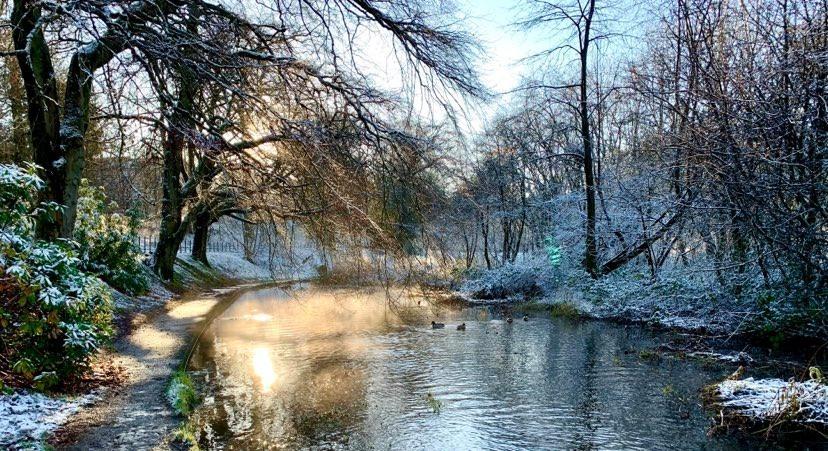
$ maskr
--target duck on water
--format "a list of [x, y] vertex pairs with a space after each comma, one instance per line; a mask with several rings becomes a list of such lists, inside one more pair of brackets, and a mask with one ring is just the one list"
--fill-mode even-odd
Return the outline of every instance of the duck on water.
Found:
[[[432, 329], [441, 329], [445, 328], [445, 323], [438, 323], [434, 321], [431, 322]], [[465, 322], [456, 326], [456, 330], [460, 331], [464, 331], [466, 330], [466, 326]]]

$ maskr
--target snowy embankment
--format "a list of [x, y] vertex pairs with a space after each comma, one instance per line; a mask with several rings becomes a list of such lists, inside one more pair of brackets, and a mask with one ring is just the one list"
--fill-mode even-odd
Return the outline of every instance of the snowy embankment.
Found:
[[471, 303], [515, 303], [529, 301], [550, 305], [563, 304], [586, 317], [646, 323], [671, 328], [719, 333], [743, 332], [759, 313], [755, 304], [747, 300], [739, 300], [715, 290], [706, 284], [679, 274], [662, 276], [657, 282], [639, 274], [614, 274], [597, 280], [580, 270], [562, 271], [553, 269], [544, 258], [531, 257], [522, 261], [489, 270], [472, 273], [459, 284], [456, 294]]
[[252, 263], [236, 253], [214, 252], [209, 252], [207, 256], [212, 268], [224, 276], [229, 278], [249, 281], [260, 280], [267, 280], [273, 278], [273, 273], [267, 268]]
[[226, 252], [208, 252], [207, 257], [210, 264], [209, 268], [194, 260], [190, 256], [179, 252], [178, 259], [177, 273], [186, 284], [197, 284], [202, 278], [221, 278], [236, 281], [258, 282], [279, 279], [295, 279], [311, 278], [317, 276], [314, 265], [304, 264], [291, 265], [284, 262], [276, 261], [272, 262], [272, 267], [268, 267], [267, 263], [259, 261], [251, 262], [238, 253]]
[[[82, 396], [51, 396], [27, 390], [20, 389], [8, 395], [0, 395], [0, 449], [43, 449], [44, 441], [76, 412], [100, 399], [99, 394], [93, 392]], [[145, 295], [131, 297], [113, 290], [113, 298], [118, 315], [127, 315], [131, 313], [151, 311], [164, 305], [175, 295], [155, 279], [151, 284], [149, 291]]]
[[722, 409], [722, 423], [727, 418], [737, 418], [765, 426], [775, 426], [787, 423], [824, 428], [828, 427], [828, 386], [814, 379], [802, 382], [786, 381], [779, 379], [758, 379], [748, 378], [743, 380], [725, 380], [713, 386], [712, 401]]
[[[73, 397], [47, 395], [27, 390], [15, 390], [12, 394], [0, 395], [0, 449], [43, 449], [45, 440], [74, 414], [83, 408], [96, 402], [102, 396], [96, 393]], [[275, 275], [268, 269], [251, 263], [238, 254], [212, 252], [207, 255], [212, 267], [210, 269], [180, 254], [176, 270], [185, 288], [198, 288], [204, 286], [210, 286], [220, 279], [236, 281], [261, 281], [273, 279]], [[117, 311], [116, 316], [128, 318], [130, 314], [148, 312], [164, 306], [169, 301], [176, 295], [156, 279], [151, 282], [150, 290], [145, 295], [132, 297], [113, 291], [113, 297]]]
[[0, 396], [0, 448], [13, 450], [39, 448], [43, 440], [54, 430], [61, 425], [74, 413], [84, 406], [91, 404], [99, 398], [95, 393], [76, 397], [50, 397], [43, 394], [19, 391], [8, 395]]

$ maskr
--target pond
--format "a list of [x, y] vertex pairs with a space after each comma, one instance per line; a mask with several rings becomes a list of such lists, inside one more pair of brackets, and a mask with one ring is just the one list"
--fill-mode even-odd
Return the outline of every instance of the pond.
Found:
[[[730, 436], [707, 437], [711, 416], [698, 405], [700, 388], [731, 373], [735, 368], [678, 359], [644, 359], [638, 352], [662, 343], [666, 337], [639, 327], [552, 317], [545, 313], [508, 323], [491, 307], [437, 306], [416, 297], [381, 290], [301, 289], [264, 289], [243, 294], [212, 322], [200, 338], [189, 367], [203, 391], [204, 402], [191, 418], [202, 448], [218, 449], [726, 449], [763, 446], [761, 441]], [[445, 329], [431, 329], [430, 320], [447, 322]], [[460, 322], [468, 324], [464, 332], [455, 329]]]

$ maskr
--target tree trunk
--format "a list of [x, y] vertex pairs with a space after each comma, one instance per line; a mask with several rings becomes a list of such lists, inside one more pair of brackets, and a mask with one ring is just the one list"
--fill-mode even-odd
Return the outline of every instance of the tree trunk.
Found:
[[193, 224], [193, 244], [191, 254], [192, 258], [208, 267], [210, 266], [207, 256], [207, 251], [209, 235], [209, 229], [212, 222], [210, 212], [201, 212], [196, 215]]
[[[664, 236], [676, 222], [680, 219], [685, 210], [679, 210], [665, 223], [657, 230], [648, 236], [644, 236], [638, 243], [625, 248], [612, 258], [603, 264], [598, 275], [606, 275], [622, 267], [642, 253], [650, 250], [650, 246]], [[658, 223], [668, 213], [664, 212], [657, 222]]]
[[[40, 175], [47, 185], [39, 193], [39, 201], [61, 203], [64, 192], [62, 154], [59, 144], [59, 117], [58, 92], [50, 52], [41, 28], [38, 24], [41, 18], [41, 10], [24, 0], [15, 0], [10, 18], [13, 25], [12, 38], [27, 98], [27, 113], [31, 137], [33, 160], [40, 168]], [[56, 239], [61, 229], [62, 215], [59, 211], [56, 218], [42, 218], [37, 222], [36, 235], [43, 239]]]
[[255, 256], [256, 251], [255, 247], [256, 241], [256, 232], [255, 225], [247, 222], [242, 222], [243, 234], [243, 244], [244, 258], [253, 264]]
[[[164, 105], [168, 112], [167, 124], [168, 128], [165, 139], [163, 153], [164, 166], [162, 180], [163, 195], [159, 239], [153, 261], [153, 270], [164, 280], [172, 280], [174, 273], [174, 265], [178, 251], [186, 233], [186, 224], [182, 217], [186, 201], [195, 189], [199, 169], [193, 169], [186, 185], [182, 186], [181, 179], [185, 174], [184, 161], [184, 152], [187, 142], [185, 134], [194, 129], [193, 112], [197, 88], [194, 75], [191, 70], [180, 68], [175, 74], [179, 79], [179, 87], [177, 103]], [[198, 33], [196, 16], [191, 9], [191, 15], [187, 23], [188, 32]]]
[[587, 82], [588, 49], [590, 41], [590, 31], [595, 4], [595, 0], [589, 0], [589, 10], [586, 17], [582, 47], [580, 53], [580, 119], [581, 125], [580, 130], [583, 146], [584, 156], [583, 160], [586, 198], [586, 213], [587, 217], [585, 235], [585, 252], [584, 265], [586, 270], [594, 277], [598, 277], [598, 262], [596, 238], [596, 213], [595, 182], [593, 168], [592, 142], [590, 133], [588, 103]]
[[184, 204], [180, 176], [183, 170], [182, 152], [184, 145], [184, 136], [172, 126], [166, 136], [164, 146], [164, 166], [162, 180], [162, 186], [163, 194], [159, 232], [159, 238], [153, 260], [153, 270], [164, 280], [173, 280], [175, 259], [186, 232], [182, 219]]
[[116, 54], [124, 49], [128, 41], [120, 31], [134, 25], [130, 20], [144, 21], [157, 14], [168, 12], [174, 6], [165, 2], [162, 6], [149, 2], [137, 6], [133, 14], [129, 15], [99, 38], [79, 47], [72, 55], [67, 69], [66, 88], [63, 98], [62, 116], [54, 70], [49, 48], [42, 29], [40, 3], [30, 0], [15, 0], [10, 18], [13, 25], [12, 38], [27, 99], [27, 110], [34, 162], [40, 166], [40, 174], [47, 185], [40, 193], [40, 201], [63, 205], [52, 218], [44, 216], [38, 219], [36, 234], [40, 239], [72, 238], [80, 184], [85, 162], [84, 137], [89, 125], [89, 110], [94, 72], [108, 63]]
[[483, 239], [483, 247], [484, 257], [486, 264], [488, 270], [492, 268], [489, 250], [489, 241], [488, 237], [489, 233], [488, 214], [488, 207], [485, 213], [480, 213], [481, 223], [481, 231]]

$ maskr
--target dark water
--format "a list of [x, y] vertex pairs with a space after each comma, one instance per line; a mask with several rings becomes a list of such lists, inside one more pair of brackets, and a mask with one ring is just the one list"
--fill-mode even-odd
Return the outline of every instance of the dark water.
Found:
[[[190, 367], [204, 387], [205, 401], [194, 416], [198, 439], [206, 449], [626, 449], [732, 449], [761, 446], [761, 440], [706, 436], [712, 419], [699, 405], [699, 388], [732, 373], [734, 367], [671, 359], [643, 359], [638, 351], [656, 345], [666, 339], [640, 328], [540, 316], [508, 324], [487, 308], [435, 309], [425, 302], [393, 296], [391, 307], [385, 292], [304, 289], [292, 292], [270, 289], [245, 294], [215, 320], [202, 338]], [[436, 318], [448, 323], [447, 328], [433, 331], [427, 323]], [[455, 331], [454, 324], [466, 321], [467, 331]]]

